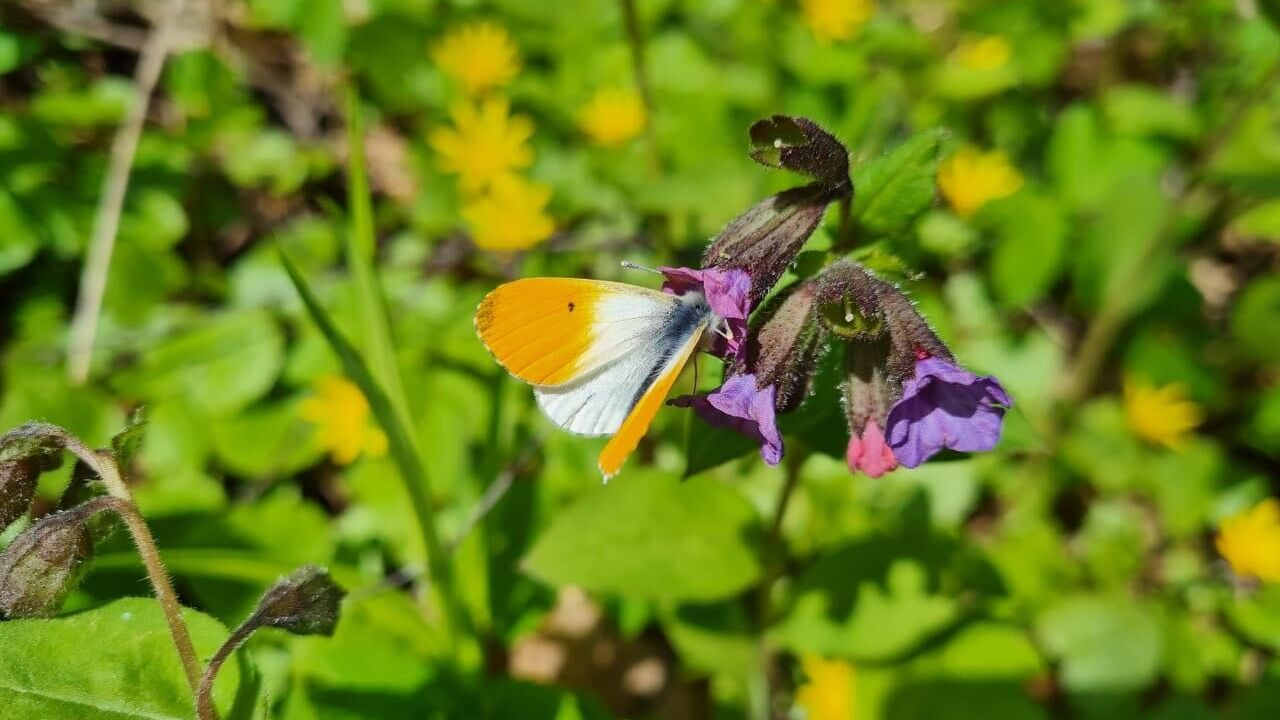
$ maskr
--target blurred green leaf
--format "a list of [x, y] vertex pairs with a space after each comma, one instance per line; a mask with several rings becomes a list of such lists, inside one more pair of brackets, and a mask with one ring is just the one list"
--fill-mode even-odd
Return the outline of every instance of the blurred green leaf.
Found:
[[1280, 586], [1270, 585], [1261, 588], [1251, 595], [1229, 599], [1224, 608], [1233, 628], [1242, 634], [1251, 641], [1274, 651], [1280, 651]]
[[1194, 110], [1190, 105], [1152, 87], [1140, 85], [1120, 85], [1108, 89], [1102, 99], [1102, 109], [1112, 129], [1118, 134], [1151, 135], [1185, 141], [1195, 140], [1200, 130], [1200, 124]]
[[797, 652], [845, 656], [860, 660], [883, 662], [894, 660], [916, 649], [959, 619], [959, 609], [955, 598], [939, 589], [937, 577], [946, 548], [924, 538], [901, 539], [876, 537], [841, 548], [824, 556], [797, 579], [794, 603], [772, 633], [777, 642]]
[[756, 580], [762, 572], [754, 541], [757, 517], [745, 500], [732, 489], [713, 479], [697, 478], [683, 482], [657, 474], [633, 473], [593, 492], [574, 505], [559, 512], [522, 562], [525, 569], [538, 579], [558, 585], [575, 583], [593, 591], [615, 593], [630, 597], [672, 600], [709, 600], [732, 595]]
[[935, 192], [935, 179], [941, 131], [934, 130], [921, 133], [908, 140], [887, 154], [868, 161], [854, 168], [852, 176], [854, 184], [853, 214], [860, 225], [874, 232], [888, 234], [901, 231], [907, 227], [913, 219], [933, 203]]
[[161, 342], [147, 352], [136, 366], [125, 371], [118, 377], [117, 384], [122, 391], [149, 401], [180, 398], [203, 413], [213, 416], [224, 415], [238, 411], [266, 393], [274, 383], [284, 360], [283, 342], [279, 330], [270, 315], [262, 311], [247, 311], [220, 315]]
[[[57, 619], [0, 622], [0, 643], [6, 650], [0, 654], [0, 707], [12, 717], [79, 720], [115, 720], [126, 717], [187, 720], [193, 716], [193, 701], [159, 605], [153, 599], [121, 599], [95, 609]], [[215, 700], [224, 719], [253, 717], [258, 691], [249, 666], [243, 662], [226, 667], [214, 689]], [[197, 652], [207, 658], [227, 636], [226, 629], [212, 619], [191, 609], [184, 612]]]
[[1236, 217], [1229, 226], [1232, 231], [1250, 238], [1255, 238], [1280, 244], [1280, 200], [1272, 200], [1261, 204]]
[[1247, 285], [1236, 300], [1231, 319], [1231, 327], [1234, 334], [1243, 347], [1258, 359], [1265, 362], [1272, 362], [1280, 359], [1280, 317], [1280, 277], [1264, 276]]
[[1162, 643], [1159, 622], [1153, 609], [1123, 596], [1082, 595], [1062, 599], [1036, 618], [1036, 632], [1047, 651], [1062, 664], [1061, 677], [1066, 688], [1073, 693], [1101, 693], [1138, 690], [1156, 679], [1162, 656]]
[[1053, 197], [1025, 189], [1006, 200], [993, 204], [984, 210], [984, 216], [995, 225], [996, 237], [991, 263], [992, 287], [995, 294], [1005, 306], [1024, 306], [1042, 297], [1062, 271], [1067, 239], [1067, 222]]

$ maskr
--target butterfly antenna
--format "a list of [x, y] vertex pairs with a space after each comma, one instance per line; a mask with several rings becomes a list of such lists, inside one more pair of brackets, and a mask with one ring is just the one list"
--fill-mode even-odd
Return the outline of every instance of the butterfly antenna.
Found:
[[621, 266], [628, 269], [643, 271], [655, 274], [662, 274], [657, 269], [642, 265], [629, 261], [622, 261]]

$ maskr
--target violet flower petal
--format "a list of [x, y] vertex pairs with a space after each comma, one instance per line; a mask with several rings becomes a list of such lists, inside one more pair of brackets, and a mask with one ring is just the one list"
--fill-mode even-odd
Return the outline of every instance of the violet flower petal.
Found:
[[783, 455], [783, 441], [776, 424], [775, 409], [776, 389], [772, 384], [762, 389], [757, 388], [755, 374], [743, 374], [731, 377], [719, 388], [707, 394], [692, 396], [682, 396], [671, 400], [670, 404], [682, 407], [692, 407], [704, 421], [713, 426], [733, 430], [760, 444], [761, 457], [769, 465], [778, 465]]
[[998, 442], [1005, 410], [1013, 402], [995, 377], [977, 375], [937, 357], [930, 356], [916, 361], [915, 376], [904, 383], [902, 397], [890, 410], [887, 421], [888, 441], [897, 460], [905, 467], [917, 467], [945, 447], [962, 452], [990, 451]]
[[659, 271], [665, 276], [662, 291], [678, 295], [697, 290], [703, 293], [713, 313], [724, 321], [728, 339], [717, 334], [713, 343], [713, 352], [719, 356], [736, 355], [745, 339], [748, 327], [747, 320], [750, 313], [751, 277], [746, 271], [738, 269], [703, 268], [698, 270], [680, 267], [659, 267]]

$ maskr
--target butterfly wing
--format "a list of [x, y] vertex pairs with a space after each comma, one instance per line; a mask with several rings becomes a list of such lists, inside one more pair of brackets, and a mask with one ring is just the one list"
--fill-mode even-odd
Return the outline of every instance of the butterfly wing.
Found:
[[495, 359], [514, 376], [536, 386], [558, 386], [596, 373], [660, 335], [668, 316], [683, 305], [677, 296], [626, 284], [582, 279], [530, 278], [503, 284], [487, 295], [477, 309], [475, 321], [478, 335]]
[[640, 440], [694, 350], [707, 325], [709, 309], [701, 298], [690, 300], [625, 284], [573, 279], [535, 278], [504, 284], [485, 297], [477, 311], [476, 326], [481, 339], [500, 364], [518, 378], [535, 385], [535, 395], [542, 411], [561, 428], [578, 434], [594, 436], [614, 435], [600, 456], [600, 468], [607, 478], [615, 474]]

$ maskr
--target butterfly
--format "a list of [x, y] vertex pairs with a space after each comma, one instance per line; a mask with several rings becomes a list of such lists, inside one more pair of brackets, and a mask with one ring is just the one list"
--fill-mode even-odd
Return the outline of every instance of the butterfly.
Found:
[[599, 455], [598, 466], [606, 481], [618, 472], [629, 455], [634, 451], [681, 372], [710, 331], [730, 338], [734, 328], [722, 316], [740, 314], [720, 307], [725, 302], [710, 285], [704, 290], [700, 271], [664, 268], [669, 292], [609, 281], [548, 277], [521, 279], [501, 285], [482, 298], [474, 319], [479, 338], [498, 363], [516, 378], [533, 386], [538, 407], [557, 427], [582, 436], [612, 436]]

